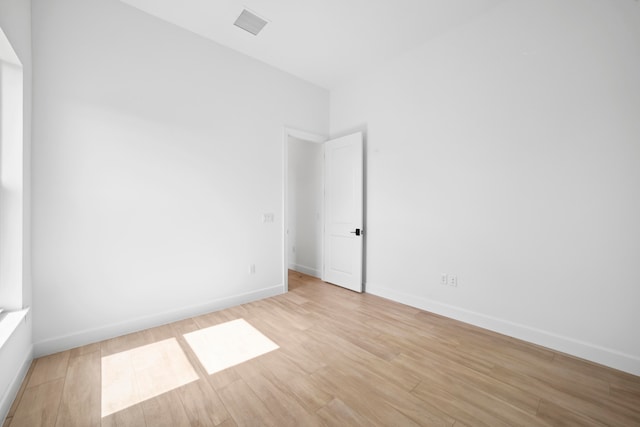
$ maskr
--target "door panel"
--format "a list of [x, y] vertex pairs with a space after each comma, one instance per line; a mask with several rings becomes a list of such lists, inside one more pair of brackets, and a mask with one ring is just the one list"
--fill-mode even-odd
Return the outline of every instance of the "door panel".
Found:
[[362, 230], [363, 226], [363, 147], [362, 132], [350, 135], [325, 142], [325, 253], [324, 280], [328, 282], [362, 293], [362, 263], [363, 241], [362, 233], [356, 233], [356, 229]]

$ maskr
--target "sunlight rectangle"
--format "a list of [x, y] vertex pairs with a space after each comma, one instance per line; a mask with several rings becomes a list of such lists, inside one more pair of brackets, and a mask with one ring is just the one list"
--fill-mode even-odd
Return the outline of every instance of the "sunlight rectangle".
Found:
[[101, 406], [102, 418], [194, 381], [199, 378], [176, 339], [171, 338], [161, 341], [103, 357], [101, 362], [102, 382], [102, 399]]
[[185, 338], [209, 374], [215, 373], [262, 355], [279, 348], [280, 347], [243, 319], [238, 319], [185, 334]]

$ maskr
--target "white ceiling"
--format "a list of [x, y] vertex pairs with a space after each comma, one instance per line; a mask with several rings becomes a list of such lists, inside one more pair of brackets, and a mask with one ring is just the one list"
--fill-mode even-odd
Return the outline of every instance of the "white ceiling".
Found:
[[[504, 0], [211, 0], [121, 0], [125, 3], [278, 68], [322, 87], [330, 89], [397, 55], [423, 43], [429, 39], [486, 11]], [[270, 21], [257, 37], [232, 25], [244, 7]]]

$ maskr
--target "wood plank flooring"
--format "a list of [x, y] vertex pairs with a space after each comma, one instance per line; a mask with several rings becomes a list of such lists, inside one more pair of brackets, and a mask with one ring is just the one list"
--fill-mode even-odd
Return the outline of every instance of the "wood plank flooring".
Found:
[[[34, 361], [3, 427], [76, 426], [328, 426], [640, 426], [640, 378], [566, 355], [367, 294], [357, 294], [290, 271], [290, 293], [44, 357]], [[196, 380], [102, 417], [102, 359], [174, 338], [197, 374]], [[241, 317], [281, 348], [214, 374], [209, 375], [182, 335]], [[160, 381], [153, 370], [145, 373], [147, 381]]]

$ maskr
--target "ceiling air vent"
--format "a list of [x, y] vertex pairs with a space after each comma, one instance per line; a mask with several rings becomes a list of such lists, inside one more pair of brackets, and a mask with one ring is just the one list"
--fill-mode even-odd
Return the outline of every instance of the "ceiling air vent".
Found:
[[245, 8], [234, 23], [234, 25], [254, 35], [258, 35], [258, 34], [264, 27], [268, 22]]

